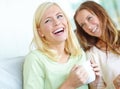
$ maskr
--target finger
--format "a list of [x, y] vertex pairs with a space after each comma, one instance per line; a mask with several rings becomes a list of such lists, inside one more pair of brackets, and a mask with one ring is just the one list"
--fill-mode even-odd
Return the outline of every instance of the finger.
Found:
[[79, 66], [78, 65], [74, 65], [72, 69], [70, 70], [72, 71], [76, 71], [77, 70]]
[[95, 75], [100, 77], [101, 76], [100, 72], [95, 72]]
[[96, 63], [90, 65], [94, 68], [97, 68], [98, 66], [98, 64], [94, 64]]
[[90, 63], [92, 64], [96, 63], [94, 59], [90, 59]]
[[100, 71], [100, 69], [97, 65], [97, 67], [93, 67], [93, 70], [96, 71]]
[[83, 66], [80, 65], [76, 67], [78, 68], [75, 69], [76, 74], [79, 74], [80, 75], [85, 72], [85, 70]]

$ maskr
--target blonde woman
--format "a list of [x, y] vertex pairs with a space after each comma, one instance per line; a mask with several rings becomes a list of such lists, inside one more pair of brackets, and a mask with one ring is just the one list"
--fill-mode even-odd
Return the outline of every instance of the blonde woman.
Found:
[[[70, 23], [64, 12], [62, 10], [56, 3], [49, 2], [45, 2], [38, 7], [35, 13], [33, 24], [34, 24], [33, 33], [34, 31], [34, 37], [32, 42], [33, 46], [34, 44], [35, 50], [31, 50], [31, 52], [26, 56], [23, 68], [23, 89], [88, 89], [88, 85], [86, 82], [88, 79], [89, 74], [88, 73], [84, 68], [85, 67], [79, 65], [86, 61], [86, 56], [85, 54], [79, 46], [79, 44], [75, 35], [71, 28]], [[93, 67], [96, 74], [99, 73], [98, 69], [96, 64], [92, 64], [92, 68]]]

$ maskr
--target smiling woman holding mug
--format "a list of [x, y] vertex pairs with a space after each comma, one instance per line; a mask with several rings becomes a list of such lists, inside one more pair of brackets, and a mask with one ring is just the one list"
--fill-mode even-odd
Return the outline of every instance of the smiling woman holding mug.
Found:
[[[23, 68], [23, 89], [88, 89], [88, 83], [89, 83], [94, 80], [94, 75], [93, 76], [89, 75], [88, 71], [82, 65], [87, 59], [86, 55], [82, 49], [80, 48], [79, 43], [75, 35], [73, 30], [71, 28], [70, 22], [65, 14], [58, 4], [57, 4], [53, 2], [46, 2], [42, 4], [36, 10], [33, 22], [34, 28], [33, 27], [34, 37], [32, 42], [33, 46], [34, 44], [35, 50], [31, 50], [31, 52], [27, 55], [26, 56]], [[91, 60], [91, 65], [93, 69], [95, 74], [99, 74], [99, 69], [97, 65], [93, 62]], [[89, 77], [93, 77], [91, 81], [88, 81]]]
[[74, 16], [75, 23], [77, 28], [76, 29], [76, 33], [80, 43], [82, 47], [86, 52], [87, 54], [92, 56], [95, 60], [98, 65], [99, 63], [99, 65], [101, 69], [101, 73], [102, 77], [98, 84], [96, 86], [96, 83], [93, 83], [92, 88], [93, 89], [120, 89], [120, 52], [120, 31], [115, 28], [114, 24], [111, 19], [108, 15], [104, 8], [97, 3], [93, 1], [85, 1], [87, 2], [83, 2], [80, 6], [76, 11], [76, 12]]

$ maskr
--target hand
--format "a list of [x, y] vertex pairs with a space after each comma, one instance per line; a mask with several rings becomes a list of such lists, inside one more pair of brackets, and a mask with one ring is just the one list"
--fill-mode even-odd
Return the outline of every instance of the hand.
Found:
[[116, 89], [120, 89], [120, 73], [113, 81], [113, 83]]
[[99, 64], [95, 64], [97, 63], [92, 59], [90, 60], [91, 64], [92, 68], [93, 66], [93, 71], [95, 72], [96, 78], [94, 82], [97, 83], [99, 81], [100, 75], [100, 69], [98, 65]]
[[90, 61], [91, 63], [92, 68], [93, 66], [93, 71], [94, 71], [96, 76], [100, 76], [100, 69], [98, 65], [98, 63], [97, 65], [95, 61], [91, 59]]
[[83, 66], [79, 65], [75, 65], [72, 69], [67, 79], [64, 84], [65, 87], [66, 85], [66, 88], [61, 88], [59, 89], [66, 89], [67, 88], [68, 89], [76, 89], [76, 88], [81, 86], [81, 85], [85, 84], [88, 78], [88, 74], [86, 70], [85, 70]]

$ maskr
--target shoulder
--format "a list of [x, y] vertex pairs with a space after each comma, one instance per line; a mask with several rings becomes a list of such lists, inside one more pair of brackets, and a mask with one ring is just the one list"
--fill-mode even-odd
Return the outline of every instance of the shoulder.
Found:
[[94, 46], [92, 47], [88, 50], [87, 49], [86, 53], [99, 54], [97, 53], [101, 52], [101, 50]]
[[102, 54], [100, 50], [98, 48], [94, 47], [93, 46], [90, 50], [86, 51], [86, 54], [88, 59], [99, 60], [99, 56]]
[[31, 51], [26, 55], [25, 59], [30, 59], [38, 57], [37, 56], [37, 52], [38, 54], [37, 50], [33, 50]]
[[83, 62], [87, 60], [87, 56], [84, 50], [82, 48], [81, 50], [81, 54], [78, 56], [81, 62]]
[[33, 50], [29, 52], [26, 56], [26, 58], [30, 58], [28, 57], [33, 58], [37, 58], [45, 56], [40, 50]]
[[[33, 50], [31, 51], [26, 55], [25, 60], [23, 66], [23, 72], [24, 76], [28, 77], [32, 77], [29, 75], [32, 75], [38, 74], [43, 76], [44, 74], [43, 70], [44, 71], [45, 70], [44, 67], [44, 61], [41, 59], [43, 59], [41, 55], [43, 54], [38, 50]], [[36, 76], [37, 76], [38, 75], [36, 75]]]
[[41, 52], [38, 50], [33, 50], [31, 51], [26, 55], [25, 60], [26, 63], [31, 63], [38, 62], [45, 58], [45, 55]]

